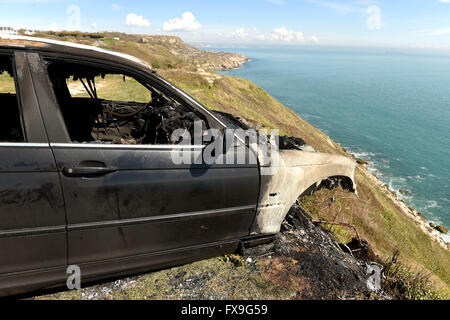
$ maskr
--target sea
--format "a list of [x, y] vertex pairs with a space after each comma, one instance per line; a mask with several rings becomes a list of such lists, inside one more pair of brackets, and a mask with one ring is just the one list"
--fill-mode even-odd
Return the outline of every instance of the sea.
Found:
[[[301, 117], [320, 129], [352, 154], [369, 162], [371, 171], [393, 190], [410, 206], [415, 208], [433, 222], [450, 228], [450, 52], [426, 52], [418, 50], [394, 50], [373, 48], [263, 47], [238, 47], [216, 48], [209, 47], [205, 49], [241, 53], [252, 60], [239, 69], [223, 72], [228, 75], [246, 78], [260, 86], [285, 105], [295, 111]], [[406, 195], [400, 194], [400, 190], [407, 191]]]

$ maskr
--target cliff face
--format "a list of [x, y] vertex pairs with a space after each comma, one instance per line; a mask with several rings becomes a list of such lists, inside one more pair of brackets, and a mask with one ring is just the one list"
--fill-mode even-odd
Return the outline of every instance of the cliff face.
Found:
[[[134, 55], [149, 62], [157, 72], [190, 94], [211, 109], [233, 114], [245, 119], [256, 128], [280, 129], [281, 134], [302, 138], [309, 145], [319, 151], [352, 157], [345, 150], [319, 130], [299, 117], [295, 112], [278, 102], [261, 88], [248, 80], [220, 75], [213, 70], [238, 67], [246, 58], [239, 55], [200, 50], [188, 45], [176, 37], [131, 35], [108, 33], [101, 40], [64, 37], [63, 39], [91, 44]], [[450, 252], [424, 232], [419, 214], [403, 205], [368, 171], [364, 164], [359, 164], [356, 170], [355, 177], [358, 188], [358, 196], [347, 193], [340, 189], [322, 190], [311, 196], [300, 200], [302, 206], [315, 219], [332, 221], [355, 226], [360, 237], [370, 243], [375, 253], [382, 259], [387, 259], [398, 249], [400, 253], [400, 259], [414, 270], [432, 274], [431, 282], [448, 293], [450, 282]], [[204, 281], [201, 276], [194, 272], [191, 277], [179, 276], [173, 272], [190, 274], [196, 268], [215, 274], [215, 268], [224, 268], [230, 278], [242, 279], [247, 278], [264, 287], [267, 280], [271, 283], [288, 271], [271, 259], [261, 261], [272, 265], [265, 271], [249, 266], [239, 270], [231, 265], [240, 264], [238, 258], [232, 257], [225, 261], [216, 259], [206, 261], [149, 275], [151, 279], [159, 277], [169, 277], [168, 281], [187, 281], [185, 285], [197, 281]], [[294, 298], [299, 296], [280, 290], [273, 286], [267, 286], [265, 290], [247, 291], [236, 283], [241, 293], [237, 295], [228, 295], [229, 298], [271, 298]], [[349, 243], [355, 236], [354, 230], [340, 226], [325, 225], [341, 243]], [[296, 284], [306, 290], [311, 284], [307, 280], [294, 277]], [[315, 255], [315, 251], [308, 251], [308, 247], [303, 247], [305, 257]], [[125, 298], [131, 298], [137, 291], [127, 291], [125, 286]], [[210, 287], [218, 284], [219, 279], [211, 279]], [[362, 292], [357, 290], [347, 294], [354, 297]], [[293, 256], [284, 257], [280, 260], [287, 261]], [[136, 286], [143, 290], [143, 284], [139, 282]], [[302, 274], [294, 269], [290, 270], [300, 276]], [[79, 293], [71, 293], [81, 297]], [[214, 298], [214, 293], [208, 297]]]
[[243, 63], [249, 61], [246, 57], [240, 54], [225, 52], [219, 52], [204, 50], [200, 50], [187, 44], [177, 37], [161, 36], [147, 36], [139, 40], [144, 43], [159, 43], [170, 48], [172, 53], [176, 56], [188, 62], [199, 66], [203, 68], [215, 70], [229, 70], [241, 67]]
[[217, 70], [228, 70], [241, 67], [242, 63], [249, 61], [246, 57], [240, 54], [225, 52], [217, 52], [205, 50], [200, 50], [184, 42], [178, 37], [173, 36], [145, 35], [139, 36], [114, 33], [109, 34], [105, 34], [105, 36], [114, 39], [122, 39], [122, 41], [128, 41], [140, 43], [142, 47], [162, 46], [169, 49], [170, 53], [181, 60], [204, 69]]

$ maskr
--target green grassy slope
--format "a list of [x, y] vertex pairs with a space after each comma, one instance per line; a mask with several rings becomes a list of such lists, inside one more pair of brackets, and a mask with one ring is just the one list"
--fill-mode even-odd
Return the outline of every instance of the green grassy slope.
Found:
[[[433, 279], [439, 287], [449, 288], [450, 282], [450, 252], [442, 247], [424, 233], [414, 221], [402, 214], [398, 207], [388, 196], [388, 191], [376, 184], [367, 169], [362, 166], [358, 165], [355, 176], [358, 189], [358, 196], [341, 195], [338, 202], [332, 205], [329, 210], [324, 210], [319, 205], [332, 197], [326, 191], [320, 192], [304, 201], [304, 207], [318, 217], [348, 223], [355, 225], [362, 238], [366, 239], [381, 257], [386, 258], [398, 249], [404, 262], [418, 270], [425, 270], [434, 274]], [[188, 77], [182, 75], [184, 71], [171, 71], [160, 71], [165, 76], [211, 109], [228, 112], [263, 124], [269, 128], [279, 128], [281, 133], [303, 138], [309, 144], [319, 151], [350, 156], [340, 147], [322, 132], [302, 119], [294, 112], [281, 104], [259, 87], [247, 80], [224, 76], [208, 86], [201, 80], [201, 76], [192, 74]], [[348, 236], [342, 240], [349, 240]]]
[[[434, 274], [433, 278], [439, 287], [450, 287], [450, 252], [444, 249], [420, 230], [416, 223], [401, 213], [397, 206], [387, 195], [388, 191], [375, 184], [367, 169], [359, 165], [356, 172], [356, 182], [358, 186], [358, 198], [340, 200], [346, 204], [341, 209], [337, 209], [339, 204], [333, 205], [329, 211], [321, 215], [322, 218], [334, 219], [339, 213], [337, 221], [351, 223], [355, 225], [362, 237], [371, 243], [377, 253], [387, 259], [397, 248], [401, 253], [401, 259], [406, 263], [414, 268], [425, 270]], [[247, 80], [239, 78], [220, 75], [212, 84], [205, 80], [205, 76], [198, 73], [181, 69], [163, 69], [158, 72], [211, 109], [228, 112], [262, 124], [266, 127], [280, 129], [280, 133], [300, 137], [317, 150], [324, 152], [350, 156], [344, 150], [321, 131], [299, 117], [295, 112], [281, 104], [261, 88]], [[323, 192], [315, 195], [316, 201], [321, 201], [331, 198]], [[318, 205], [307, 207], [308, 210], [318, 210]]]

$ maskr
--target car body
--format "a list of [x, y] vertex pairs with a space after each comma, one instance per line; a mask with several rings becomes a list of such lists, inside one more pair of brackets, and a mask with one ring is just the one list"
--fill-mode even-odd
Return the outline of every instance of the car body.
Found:
[[[351, 189], [355, 190], [353, 179], [355, 163], [346, 157], [296, 150], [280, 150], [280, 165], [276, 174], [268, 176], [261, 175], [262, 166], [259, 162], [252, 164], [174, 164], [170, 154], [181, 146], [158, 144], [131, 144], [75, 143], [67, 126], [67, 111], [62, 110], [49, 65], [57, 72], [61, 62], [71, 66], [63, 77], [76, 74], [76, 67], [99, 70], [97, 75], [108, 69], [134, 78], [196, 113], [209, 127], [221, 130], [227, 127], [224, 120], [158, 75], [144, 62], [132, 57], [98, 48], [43, 39], [17, 37], [0, 37], [0, 55], [13, 61], [10, 73], [14, 74], [22, 129], [23, 141], [4, 141], [0, 143], [0, 296], [15, 295], [43, 289], [62, 287], [66, 284], [68, 266], [80, 266], [82, 283], [144, 272], [235, 251], [244, 244], [261, 242], [277, 233], [285, 216], [298, 197], [312, 186], [319, 186], [324, 179], [339, 177]], [[193, 145], [186, 148], [193, 153], [202, 152], [206, 145]], [[240, 151], [250, 155], [252, 150], [247, 146]], [[100, 125], [96, 116], [97, 136]]]

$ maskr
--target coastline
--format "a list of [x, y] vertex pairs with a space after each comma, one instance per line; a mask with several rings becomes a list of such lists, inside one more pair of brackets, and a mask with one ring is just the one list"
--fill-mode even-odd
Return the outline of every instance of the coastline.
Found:
[[245, 59], [233, 62], [238, 65], [228, 67], [224, 65], [223, 65], [219, 68], [213, 68], [214, 73], [215, 72], [220, 71], [229, 71], [241, 69], [245, 63], [253, 62], [252, 61], [252, 60], [248, 58], [244, 57]]
[[[450, 251], [450, 233], [445, 234], [440, 232], [429, 224], [439, 225], [439, 223], [426, 218], [424, 214], [420, 213], [417, 209], [410, 205], [404, 200], [400, 198], [401, 195], [399, 190], [394, 190], [375, 173], [376, 171], [382, 175], [385, 175], [380, 168], [376, 168], [372, 166], [373, 161], [365, 163], [367, 165], [361, 166], [367, 176], [379, 186], [385, 193], [399, 208], [403, 214], [417, 223], [422, 231], [440, 244], [444, 248]], [[353, 153], [353, 152], [341, 147], [339, 143], [337, 143], [346, 153], [351, 155], [355, 159], [360, 159], [358, 155]], [[366, 158], [361, 160], [366, 161]]]
[[[161, 298], [189, 299], [198, 297], [215, 299], [223, 297], [223, 287], [232, 288], [233, 293], [238, 292], [235, 288], [242, 288], [243, 296], [227, 296], [231, 298], [247, 299], [256, 297], [266, 297], [272, 299], [282, 299], [277, 295], [273, 295], [281, 288], [287, 291], [286, 299], [293, 299], [292, 292], [302, 291], [319, 287], [323, 289], [317, 299], [322, 299], [333, 290], [327, 285], [321, 286], [317, 280], [330, 281], [330, 274], [336, 274], [339, 267], [347, 270], [348, 265], [337, 264], [327, 255], [317, 264], [317, 249], [322, 250], [321, 246], [309, 241], [309, 237], [317, 237], [315, 230], [300, 228], [302, 232], [300, 237], [295, 240], [308, 246], [298, 264], [290, 258], [286, 261], [272, 255], [263, 258], [270, 263], [262, 277], [254, 268], [255, 258], [243, 267], [239, 263], [241, 255], [220, 257], [171, 269], [153, 272], [141, 277], [112, 283], [61, 294], [43, 297], [43, 299], [128, 299], [132, 297], [144, 299]], [[209, 108], [239, 115], [253, 120], [255, 125], [282, 127], [293, 136], [307, 137], [311, 145], [324, 152], [337, 153], [350, 157], [352, 152], [343, 153], [339, 145], [319, 130], [300, 118], [298, 114], [281, 104], [260, 87], [242, 78], [224, 76], [226, 72], [214, 72], [212, 66], [222, 66], [222, 61], [231, 62], [226, 55], [217, 57], [212, 54], [201, 54], [172, 37], [159, 37], [136, 45], [145, 60], [160, 63], [158, 71], [162, 76], [187, 92]], [[430, 282], [438, 288], [444, 288], [448, 292], [449, 274], [448, 269], [449, 253], [419, 229], [396, 205], [385, 196], [380, 188], [362, 173], [364, 166], [358, 166], [357, 173], [359, 180], [360, 199], [354, 194], [339, 196], [337, 203], [352, 203], [350, 209], [359, 216], [369, 216], [383, 222], [369, 232], [364, 229], [365, 225], [359, 221], [350, 220], [360, 224], [358, 230], [374, 249], [387, 257], [398, 248], [402, 251], [402, 261], [410, 267], [431, 275]], [[377, 209], [384, 209], [382, 205], [371, 206], [362, 198], [367, 195], [382, 198], [392, 219], [386, 219]], [[124, 38], [114, 44], [104, 46], [117, 51], [129, 50]], [[153, 48], [160, 48], [161, 39], [166, 40], [167, 47], [173, 49], [155, 57]], [[298, 271], [308, 272], [312, 267], [320, 273], [311, 274], [311, 282], [307, 282]], [[251, 59], [246, 59], [227, 70], [254, 68], [244, 64]], [[249, 292], [246, 283], [258, 288], [263, 296]], [[333, 265], [331, 271], [323, 268], [322, 262]], [[171, 290], [173, 295], [167, 297], [166, 290], [161, 291], [162, 286]], [[330, 212], [335, 213], [342, 209], [332, 205]], [[265, 285], [272, 282], [276, 284], [275, 291]], [[138, 42], [142, 36], [136, 36], [133, 42]], [[299, 289], [291, 290], [291, 285], [295, 285]], [[204, 291], [217, 287], [218, 291]], [[337, 299], [346, 299], [341, 294]], [[343, 210], [344, 219], [353, 215], [346, 216]], [[320, 211], [321, 205], [315, 206]], [[392, 234], [400, 237], [391, 238]], [[378, 242], [378, 237], [385, 242]], [[384, 222], [390, 222], [390, 226]], [[403, 230], [415, 230], [409, 232]]]
[[[444, 234], [435, 229], [430, 226], [430, 221], [426, 219], [426, 217], [418, 212], [415, 208], [409, 207], [404, 200], [398, 198], [398, 195], [385, 184], [373, 173], [369, 171], [367, 167], [361, 165], [361, 168], [365, 175], [375, 183], [380, 189], [384, 191], [387, 196], [393, 201], [404, 215], [408, 218], [414, 221], [420, 228], [423, 232], [438, 243], [442, 247], [450, 251], [450, 237], [448, 234]], [[347, 152], [349, 154], [356, 159], [355, 156]]]
[[[444, 234], [429, 225], [433, 222], [429, 220], [416, 209], [409, 206], [404, 200], [400, 199], [398, 194], [387, 185], [375, 174], [369, 170], [372, 164], [368, 164], [367, 167], [363, 165], [361, 168], [365, 175], [374, 182], [399, 209], [400, 212], [410, 219], [415, 222], [424, 233], [439, 244], [443, 248], [450, 251], [450, 233]], [[230, 71], [242, 68], [244, 64], [253, 61], [245, 56], [245, 60], [239, 62], [239, 66], [225, 69], [215, 70], [213, 71]], [[358, 159], [355, 155], [348, 151], [339, 144], [327, 136], [330, 141], [337, 147], [343, 149], [344, 152], [354, 159]]]

